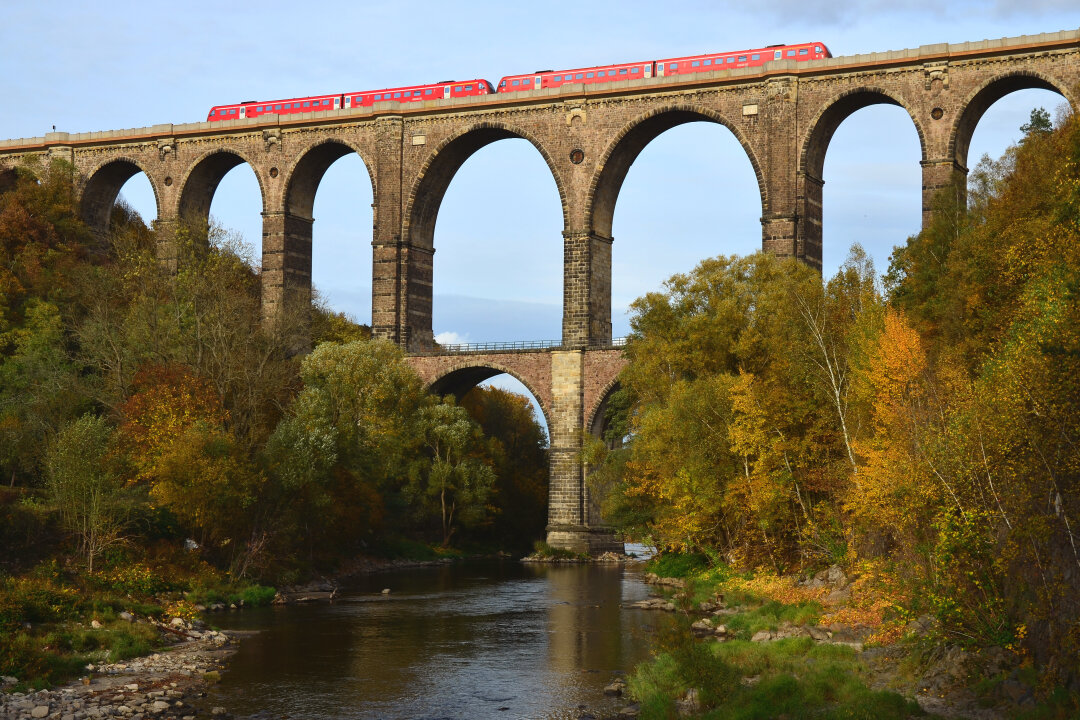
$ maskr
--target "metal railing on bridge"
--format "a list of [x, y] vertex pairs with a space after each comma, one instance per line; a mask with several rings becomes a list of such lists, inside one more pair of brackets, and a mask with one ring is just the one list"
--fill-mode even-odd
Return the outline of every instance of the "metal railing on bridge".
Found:
[[[439, 344], [434, 347], [412, 353], [425, 355], [458, 354], [493, 352], [557, 350], [563, 347], [562, 342], [555, 340], [543, 340], [539, 341], [520, 341], [498, 342], [446, 344]], [[626, 343], [626, 337], [612, 339], [610, 343], [590, 345], [587, 349], [606, 349], [623, 347]]]

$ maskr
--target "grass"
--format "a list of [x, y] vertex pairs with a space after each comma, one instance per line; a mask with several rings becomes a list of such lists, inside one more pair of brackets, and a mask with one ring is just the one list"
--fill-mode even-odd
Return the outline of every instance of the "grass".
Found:
[[739, 612], [718, 619], [736, 639], [721, 643], [710, 640], [694, 640], [688, 626], [697, 614], [688, 611], [669, 629], [661, 631], [657, 640], [658, 653], [655, 659], [638, 667], [629, 680], [628, 693], [641, 704], [641, 720], [676, 717], [678, 701], [691, 687], [697, 690], [702, 709], [696, 717], [727, 720], [826, 718], [873, 718], [877, 720], [901, 719], [923, 714], [916, 704], [895, 693], [870, 690], [862, 678], [862, 668], [853, 650], [847, 646], [819, 644], [806, 637], [759, 643], [748, 641], [758, 630], [775, 629], [784, 623], [802, 625], [818, 623], [823, 611], [820, 602], [777, 578], [733, 574], [728, 568], [701, 555], [664, 555], [651, 562], [646, 569], [666, 577], [679, 577], [687, 580], [684, 607], [722, 594], [729, 605], [740, 603]]
[[576, 560], [587, 559], [587, 554], [577, 553], [566, 549], [554, 547], [542, 541], [536, 541], [533, 547], [534, 550], [533, 557], [556, 560]]

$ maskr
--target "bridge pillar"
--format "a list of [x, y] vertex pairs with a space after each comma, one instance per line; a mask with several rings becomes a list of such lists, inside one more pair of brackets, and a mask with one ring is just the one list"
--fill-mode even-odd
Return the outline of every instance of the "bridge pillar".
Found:
[[311, 298], [312, 236], [313, 220], [282, 211], [263, 212], [262, 255], [262, 310], [264, 318], [276, 317], [291, 303], [296, 302], [299, 307], [308, 307]]
[[584, 348], [591, 346], [611, 344], [611, 253], [612, 239], [592, 232], [564, 232], [564, 285], [562, 343], [563, 347]]
[[934, 200], [940, 190], [946, 187], [954, 187], [959, 194], [958, 201], [962, 207], [966, 204], [966, 181], [968, 170], [954, 159], [945, 158], [921, 161], [922, 173], [922, 228], [927, 227], [932, 217]]
[[549, 486], [549, 523], [547, 529], [547, 543], [554, 547], [595, 555], [611, 550], [621, 552], [623, 548], [615, 539], [611, 529], [601, 525], [586, 491], [581, 453], [584, 431], [585, 364], [586, 352], [582, 349], [552, 351], [551, 358], [552, 406], [550, 415]]

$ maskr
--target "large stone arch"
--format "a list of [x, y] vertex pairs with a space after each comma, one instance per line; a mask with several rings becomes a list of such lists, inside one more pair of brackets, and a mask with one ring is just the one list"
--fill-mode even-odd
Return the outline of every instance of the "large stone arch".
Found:
[[768, 211], [767, 187], [759, 159], [742, 131], [724, 115], [709, 108], [691, 104], [672, 104], [660, 107], [638, 116], [623, 127], [603, 150], [586, 196], [585, 217], [586, 227], [600, 237], [611, 239], [614, 210], [621, 187], [630, 168], [643, 149], [658, 136], [669, 129], [689, 122], [704, 121], [717, 123], [730, 130], [746, 153], [757, 178], [763, 217]]
[[995, 76], [982, 84], [965, 98], [951, 130], [948, 148], [949, 157], [953, 159], [959, 168], [968, 169], [968, 154], [971, 140], [977, 125], [990, 106], [1007, 95], [1020, 90], [1031, 89], [1043, 89], [1058, 93], [1070, 104], [1074, 111], [1080, 110], [1080, 103], [1077, 98], [1066, 84], [1037, 71], [1020, 69]]
[[565, 229], [569, 224], [569, 204], [565, 183], [552, 157], [542, 143], [532, 134], [520, 128], [497, 122], [479, 122], [471, 125], [438, 144], [421, 167], [408, 198], [403, 226], [403, 235], [412, 246], [433, 250], [434, 231], [437, 217], [445, 193], [458, 170], [478, 150], [499, 140], [517, 138], [529, 141], [542, 156], [551, 173], [559, 194]]
[[141, 172], [147, 177], [154, 195], [157, 218], [162, 217], [161, 194], [154, 177], [142, 167], [138, 161], [128, 156], [120, 156], [109, 159], [88, 172], [81, 190], [80, 209], [82, 219], [90, 229], [102, 237], [108, 232], [111, 212], [123, 186], [129, 179]]
[[811, 121], [799, 147], [798, 170], [798, 183], [801, 197], [799, 203], [798, 242], [803, 260], [820, 271], [822, 266], [823, 246], [823, 169], [828, 148], [837, 129], [847, 118], [863, 108], [878, 104], [892, 105], [902, 108], [911, 120], [920, 143], [920, 163], [924, 169], [924, 207], [927, 193], [925, 172], [928, 149], [927, 135], [919, 119], [904, 98], [882, 87], [867, 85], [841, 92], [825, 102]]
[[371, 184], [373, 198], [377, 198], [377, 185], [372, 163], [359, 148], [344, 140], [335, 138], [322, 140], [313, 143], [298, 154], [296, 160], [285, 171], [284, 196], [281, 206], [291, 215], [312, 220], [315, 196], [325, 174], [331, 165], [339, 159], [351, 153], [356, 153], [363, 163]]
[[233, 148], [217, 148], [202, 155], [189, 165], [181, 180], [176, 216], [183, 221], [198, 223], [207, 223], [212, 200], [219, 184], [226, 174], [237, 166], [246, 163], [253, 171], [259, 186], [261, 212], [267, 212], [267, 192], [266, 181], [259, 173], [259, 165], [243, 152]]
[[490, 360], [467, 360], [463, 360], [439, 371], [427, 383], [429, 391], [440, 396], [452, 394], [459, 400], [470, 390], [486, 380], [501, 374], [507, 374], [519, 381], [532, 395], [544, 416], [546, 425], [551, 428], [551, 404], [550, 393], [541, 392], [537, 379], [531, 379], [521, 372], [507, 365]]
[[918, 118], [904, 99], [890, 91], [876, 86], [864, 86], [842, 92], [825, 103], [810, 123], [801, 145], [799, 161], [800, 174], [819, 184], [823, 183], [823, 168], [826, 154], [833, 135], [843, 121], [859, 110], [872, 105], [885, 104], [898, 106], [906, 111], [912, 122], [920, 143], [921, 160], [926, 160], [927, 150], [926, 134]]

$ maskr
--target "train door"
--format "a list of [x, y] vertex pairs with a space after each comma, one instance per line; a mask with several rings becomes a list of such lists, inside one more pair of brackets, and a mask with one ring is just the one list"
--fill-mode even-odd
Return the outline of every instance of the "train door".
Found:
[[342, 96], [339, 96], [334, 98], [333, 105], [335, 110], [341, 108], [342, 104]]
[[443, 88], [443, 97], [444, 99], [448, 99], [450, 97], [450, 93], [451, 89], [449, 85], [444, 85]]
[[246, 118], [246, 108], [242, 105], [239, 109], [239, 117], [242, 118]]
[[649, 63], [651, 64], [644, 66], [644, 77], [649, 79], [652, 75], [652, 70], [653, 64]]

